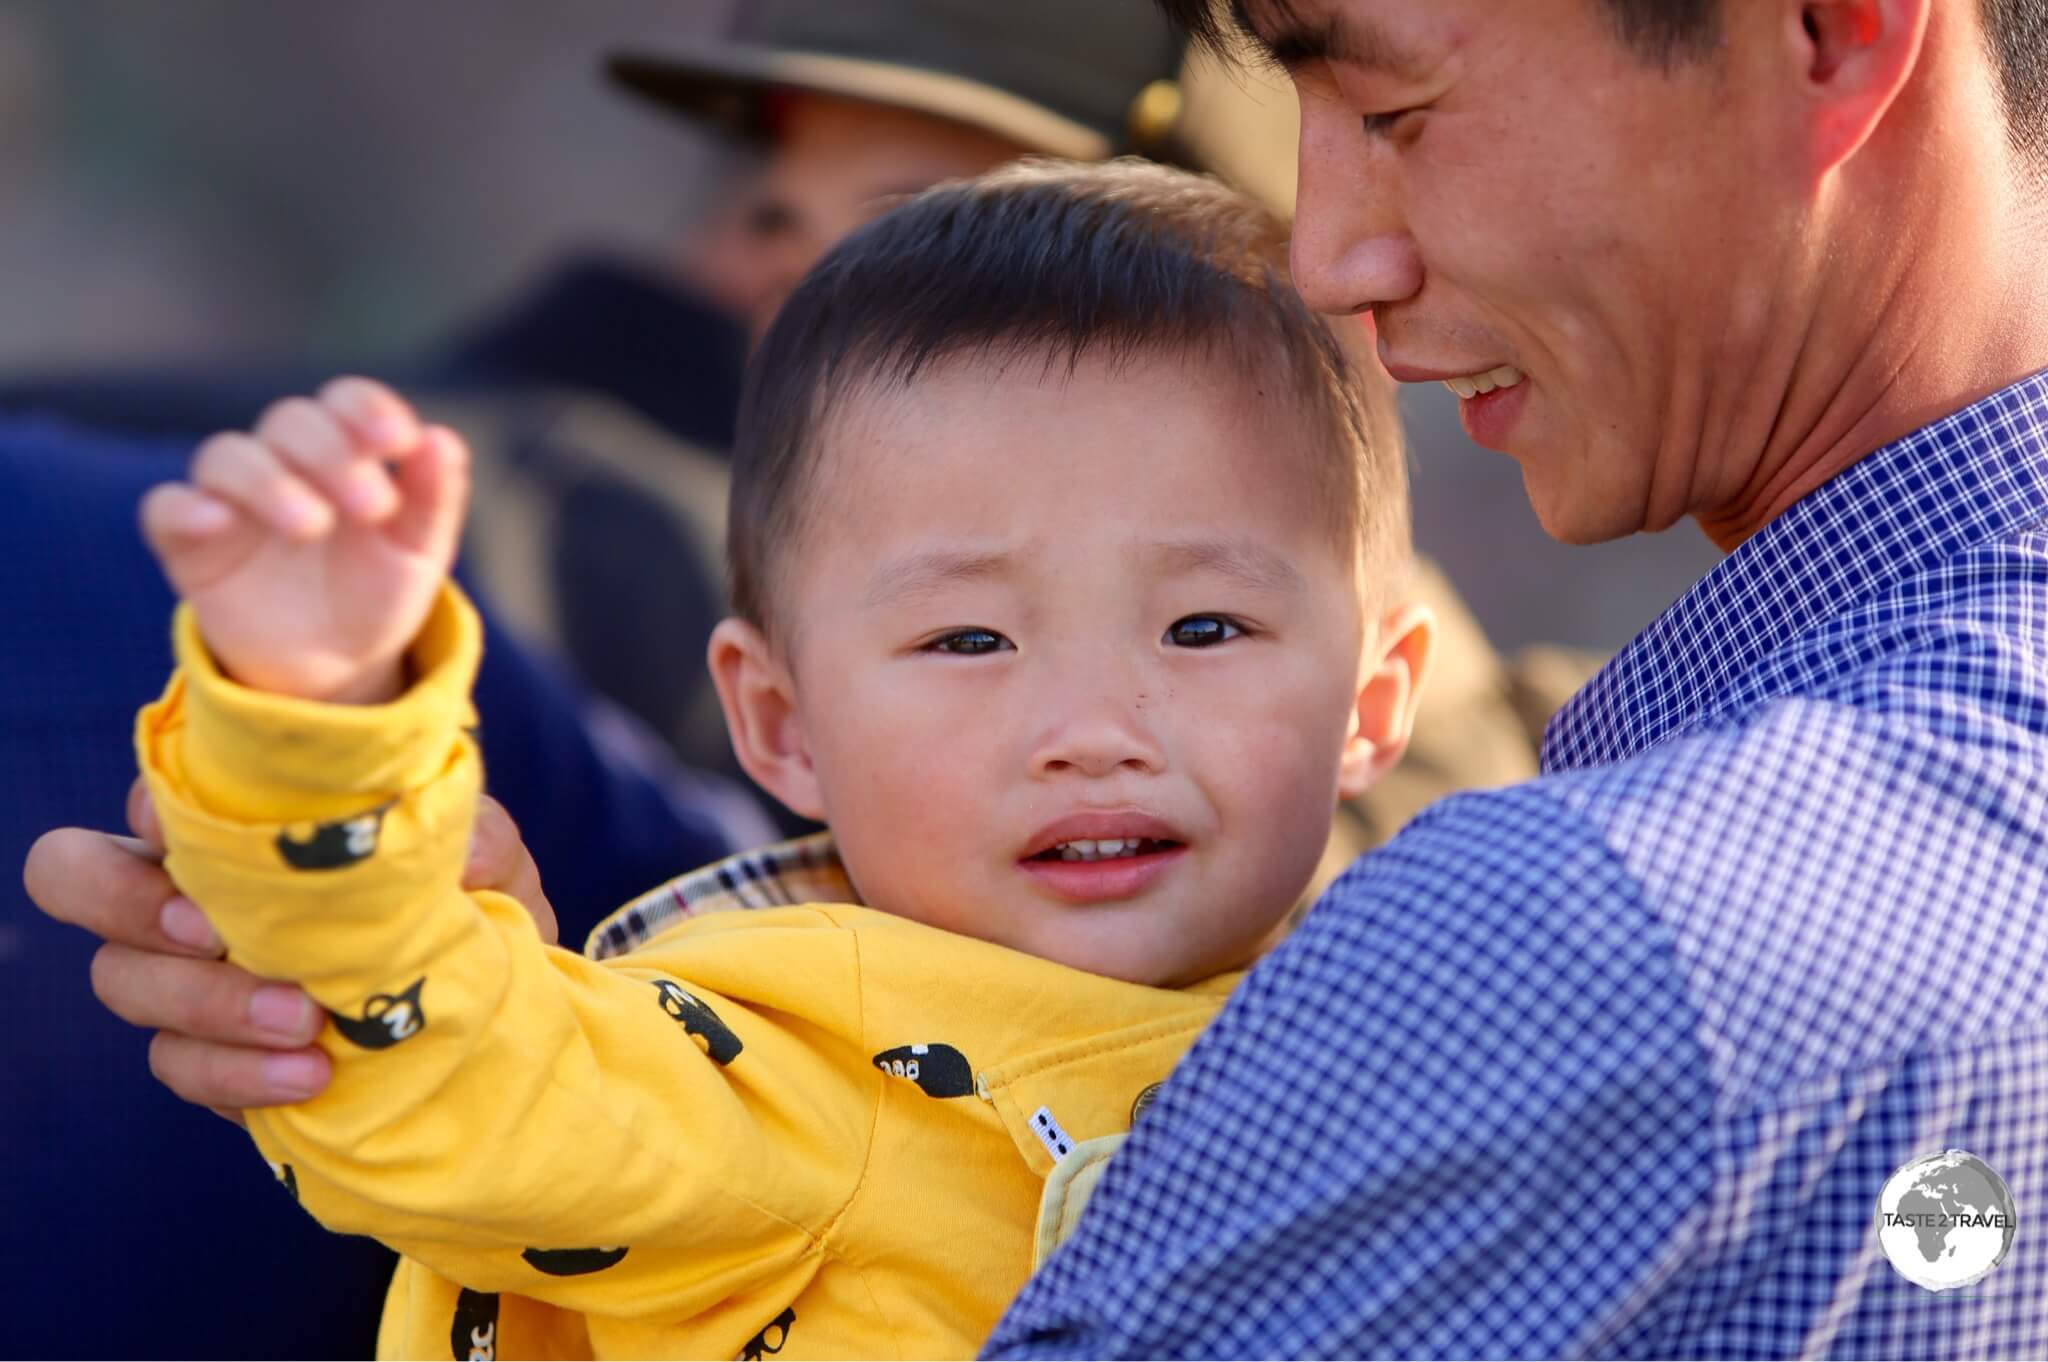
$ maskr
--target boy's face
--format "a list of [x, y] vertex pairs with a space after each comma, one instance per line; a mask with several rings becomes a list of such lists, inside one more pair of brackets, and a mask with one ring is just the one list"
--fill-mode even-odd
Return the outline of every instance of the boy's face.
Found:
[[[769, 756], [748, 764], [791, 807], [829, 822], [852, 879], [872, 906], [1094, 972], [1152, 984], [1185, 984], [1244, 962], [1271, 936], [1314, 872], [1339, 793], [1354, 793], [1399, 752], [1358, 737], [1368, 644], [1354, 557], [1338, 546], [1314, 491], [1312, 431], [1283, 397], [1261, 400], [1243, 374], [1176, 356], [1141, 358], [1116, 371], [1091, 358], [1072, 372], [1034, 356], [1008, 363], [947, 362], [904, 387], [851, 394], [825, 423], [811, 531], [780, 588], [793, 651], [756, 725]], [[1145, 839], [1106, 860], [1067, 860], [1057, 842]], [[1406, 710], [1406, 685], [1377, 703]]]

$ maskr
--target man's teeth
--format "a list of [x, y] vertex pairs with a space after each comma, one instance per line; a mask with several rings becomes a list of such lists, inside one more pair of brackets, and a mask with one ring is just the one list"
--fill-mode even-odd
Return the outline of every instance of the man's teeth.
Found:
[[1524, 380], [1526, 376], [1513, 366], [1503, 365], [1482, 374], [1444, 380], [1445, 386], [1464, 400], [1502, 388], [1512, 387]]
[[1060, 861], [1092, 861], [1121, 856], [1141, 854], [1158, 849], [1164, 844], [1154, 839], [1128, 838], [1122, 839], [1079, 840], [1062, 843], [1056, 848]]

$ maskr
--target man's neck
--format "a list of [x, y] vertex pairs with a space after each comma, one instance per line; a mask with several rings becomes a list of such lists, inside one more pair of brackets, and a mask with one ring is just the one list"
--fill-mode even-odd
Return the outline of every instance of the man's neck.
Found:
[[[1711, 540], [1730, 551], [1812, 491], [1865, 456], [2048, 365], [2048, 250], [2048, 196], [2039, 188], [2048, 178], [2001, 142], [1990, 153], [1931, 157], [1925, 148], [1875, 147], [1870, 162], [1844, 170], [1825, 207], [1827, 279], [1806, 315], [1762, 454], [1741, 470], [1737, 494], [1694, 517]], [[1996, 107], [1946, 109], [1948, 126], [1981, 127]], [[1890, 134], [1900, 140], [1929, 136], [1928, 120], [1910, 120]], [[1987, 90], [1961, 96], [1962, 103], [1996, 98]]]

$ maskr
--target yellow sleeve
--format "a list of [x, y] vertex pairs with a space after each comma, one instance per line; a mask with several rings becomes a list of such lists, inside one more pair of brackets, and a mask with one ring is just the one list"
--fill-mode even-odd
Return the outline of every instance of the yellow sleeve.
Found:
[[138, 753], [165, 830], [171, 878], [210, 914], [236, 963], [261, 976], [299, 981], [335, 1020], [319, 1041], [335, 1063], [329, 1088], [306, 1104], [249, 1112], [252, 1135], [308, 1209], [332, 1229], [373, 1235], [467, 1287], [516, 1292], [597, 1313], [620, 1304], [695, 1313], [765, 1277], [798, 1270], [859, 1182], [878, 1093], [861, 1045], [856, 947], [851, 932], [808, 924], [765, 931], [764, 950], [808, 975], [797, 1002], [749, 1007], [731, 969], [709, 980], [682, 977], [691, 956], [635, 954], [604, 965], [544, 944], [516, 901], [459, 887], [481, 775], [468, 696], [480, 652], [479, 624], [453, 587], [438, 602], [411, 656], [415, 685], [388, 706], [330, 706], [251, 692], [219, 674], [183, 607], [173, 628], [179, 672], [137, 722]]

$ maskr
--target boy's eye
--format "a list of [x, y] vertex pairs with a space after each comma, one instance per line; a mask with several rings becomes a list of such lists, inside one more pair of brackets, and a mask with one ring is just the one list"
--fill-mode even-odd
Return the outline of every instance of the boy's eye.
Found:
[[990, 631], [978, 629], [966, 629], [949, 634], [926, 645], [926, 650], [953, 655], [980, 655], [997, 651], [1012, 645], [1000, 635]]
[[1211, 646], [1243, 633], [1242, 627], [1224, 617], [1211, 615], [1197, 615], [1183, 618], [1168, 628], [1166, 640], [1176, 646], [1200, 648]]

